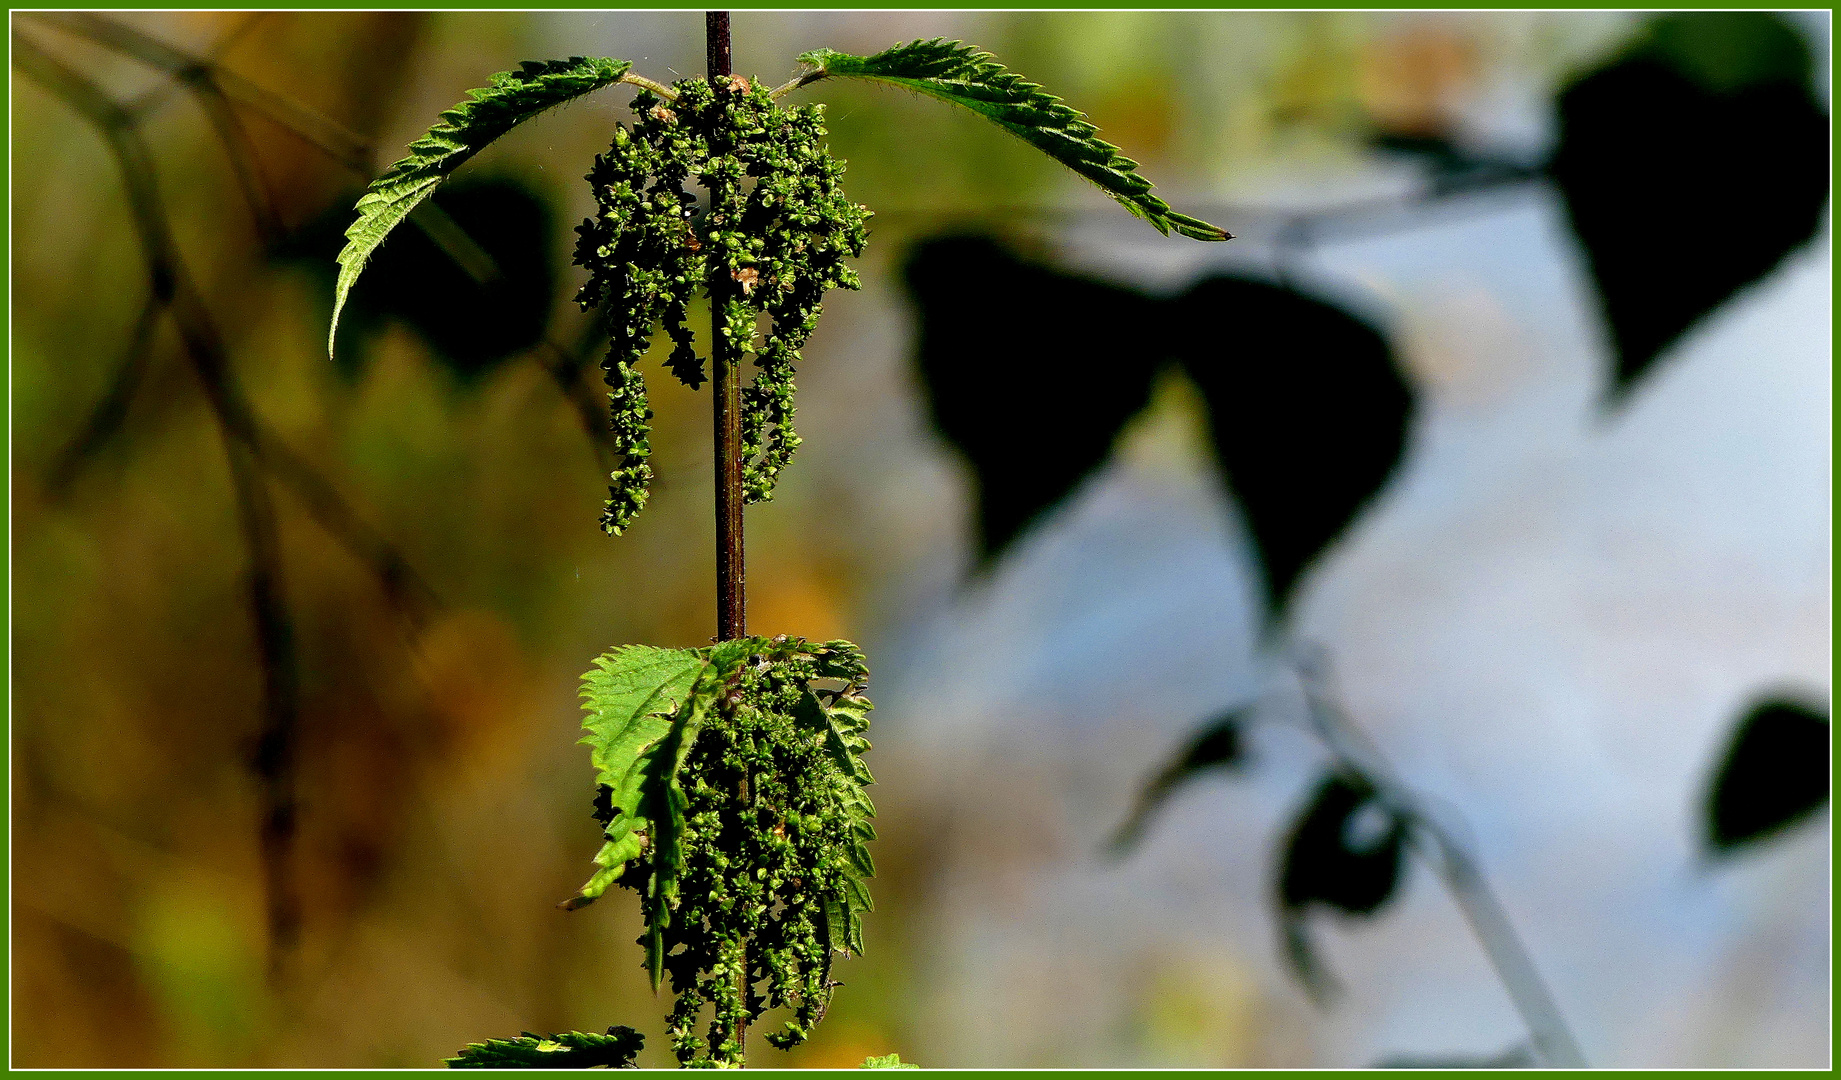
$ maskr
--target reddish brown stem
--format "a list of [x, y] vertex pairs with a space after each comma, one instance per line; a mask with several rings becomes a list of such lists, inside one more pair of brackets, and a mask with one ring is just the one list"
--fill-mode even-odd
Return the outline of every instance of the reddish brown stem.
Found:
[[[712, 312], [711, 361], [715, 459], [715, 490], [718, 641], [746, 636], [743, 510], [744, 502], [740, 423], [739, 346], [725, 337], [726, 309], [737, 285], [720, 263], [711, 270], [709, 289]], [[722, 84], [733, 72], [729, 11], [706, 12], [707, 63], [709, 83], [721, 93], [725, 88]], [[744, 1056], [749, 1015], [752, 1005], [748, 957], [744, 946], [742, 961], [742, 1014], [734, 1037]], [[749, 799], [749, 780], [744, 776], [737, 788], [738, 805], [744, 809]]]
[[[736, 285], [720, 266], [711, 272], [710, 285], [712, 308], [712, 376], [716, 486], [717, 636], [720, 641], [740, 638], [746, 635], [743, 509], [738, 348], [724, 336], [725, 309]], [[730, 24], [728, 11], [706, 12], [708, 76], [712, 84], [732, 74]]]

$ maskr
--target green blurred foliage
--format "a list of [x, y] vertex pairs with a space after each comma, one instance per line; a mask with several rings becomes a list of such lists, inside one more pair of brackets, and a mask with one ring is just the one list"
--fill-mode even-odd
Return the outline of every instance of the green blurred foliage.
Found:
[[1812, 77], [1812, 60], [1807, 46], [1786, 21], [1745, 12], [1730, 11], [1659, 17], [1648, 24], [1631, 51], [1635, 55], [1656, 57], [1716, 93], [1726, 93], [1759, 84], [1781, 80], [1806, 85]]

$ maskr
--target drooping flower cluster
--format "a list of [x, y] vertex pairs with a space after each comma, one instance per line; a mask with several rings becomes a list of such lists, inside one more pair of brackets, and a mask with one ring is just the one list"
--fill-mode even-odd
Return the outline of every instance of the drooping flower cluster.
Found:
[[[764, 89], [740, 76], [716, 81], [686, 80], [674, 84], [675, 101], [642, 91], [632, 100], [637, 122], [617, 128], [612, 144], [589, 174], [599, 213], [579, 226], [575, 261], [590, 271], [577, 303], [606, 310], [612, 345], [603, 366], [609, 383], [616, 448], [624, 457], [613, 477], [601, 524], [610, 534], [622, 532], [644, 506], [651, 477], [649, 435], [651, 414], [639, 365], [661, 323], [674, 343], [667, 366], [693, 389], [706, 379], [688, 323], [691, 303], [699, 293], [708, 297], [712, 275], [722, 275], [721, 333], [730, 356], [754, 355], [755, 378], [741, 393], [744, 485], [748, 502], [766, 501], [800, 441], [793, 427], [794, 366], [820, 315], [822, 297], [830, 288], [859, 288], [859, 279], [844, 261], [864, 250], [868, 210], [846, 199], [838, 184], [844, 168], [823, 146], [822, 104], [783, 110]], [[710, 200], [701, 214], [687, 184], [707, 189]]]
[[[782, 1050], [801, 1043], [821, 1019], [832, 995], [831, 964], [837, 952], [862, 952], [861, 915], [871, 907], [866, 880], [875, 872], [865, 844], [874, 839], [873, 806], [863, 788], [874, 781], [863, 761], [870, 704], [861, 694], [868, 675], [861, 650], [843, 640], [819, 644], [786, 637], [738, 639], [695, 651], [627, 647], [602, 658], [585, 679], [586, 727], [602, 783], [595, 810], [607, 841], [595, 861], [601, 869], [568, 906], [581, 907], [615, 884], [640, 893], [647, 926], [642, 943], [655, 985], [668, 975], [677, 1000], [667, 1022], [675, 1053], [684, 1064], [740, 1064], [742, 1029], [771, 1008], [788, 1007], [792, 1016], [766, 1039]], [[695, 1029], [706, 1004], [712, 1017], [702, 1038]]]

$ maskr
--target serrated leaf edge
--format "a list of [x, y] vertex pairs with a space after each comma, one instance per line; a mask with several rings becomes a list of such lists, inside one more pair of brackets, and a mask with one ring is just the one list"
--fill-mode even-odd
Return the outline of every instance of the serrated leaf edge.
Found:
[[1198, 240], [1217, 241], [1232, 239], [1227, 231], [1195, 217], [1175, 212], [1163, 199], [1151, 193], [1152, 184], [1137, 172], [1137, 162], [1123, 156], [1117, 147], [1097, 137], [1097, 127], [1061, 99], [999, 64], [992, 55], [955, 39], [933, 38], [904, 43], [865, 58], [822, 48], [799, 55], [798, 60], [816, 69], [797, 80], [797, 86], [828, 77], [860, 78], [899, 86], [973, 111], [1034, 146], [1100, 188], [1131, 213], [1168, 235], [1171, 230]]

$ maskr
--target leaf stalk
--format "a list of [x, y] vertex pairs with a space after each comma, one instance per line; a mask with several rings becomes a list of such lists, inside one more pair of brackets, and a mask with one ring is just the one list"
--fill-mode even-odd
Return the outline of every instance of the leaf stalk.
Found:
[[675, 103], [679, 100], [677, 92], [670, 87], [645, 77], [628, 72], [620, 78], [620, 82], [641, 87], [666, 100]]

